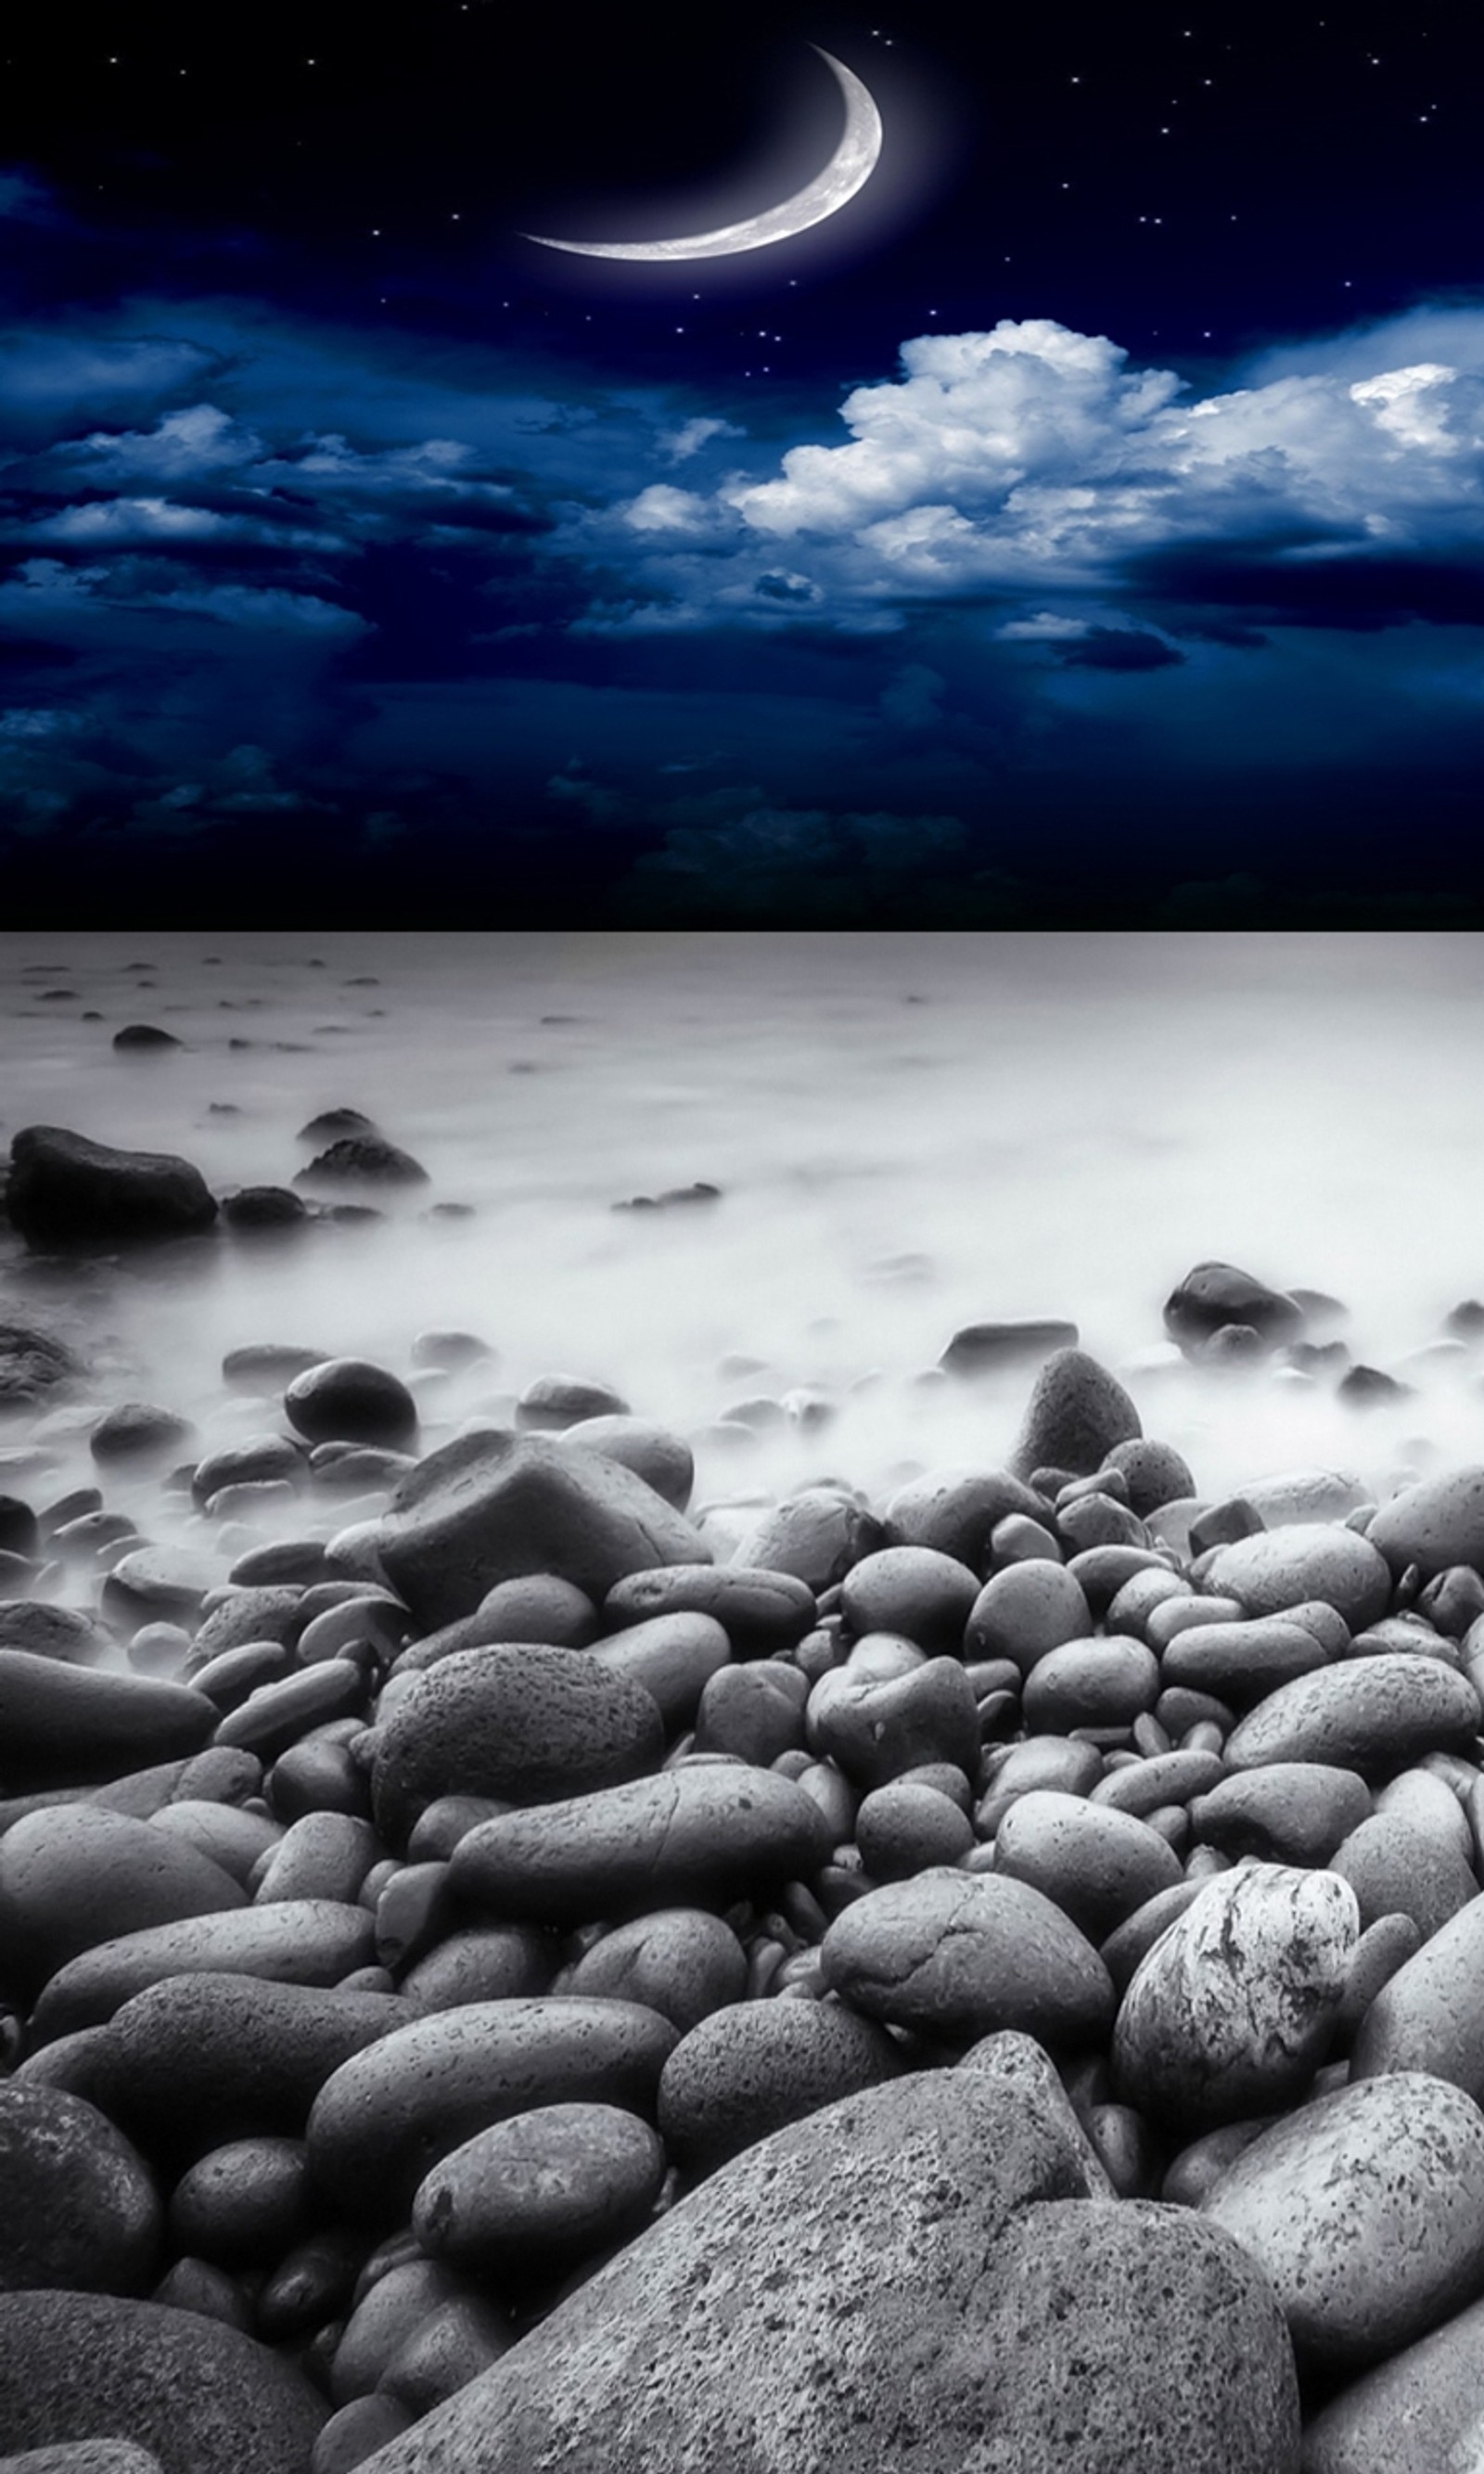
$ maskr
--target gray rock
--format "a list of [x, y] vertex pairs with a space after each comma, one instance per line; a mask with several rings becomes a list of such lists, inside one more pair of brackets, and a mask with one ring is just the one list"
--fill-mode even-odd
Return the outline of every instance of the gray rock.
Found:
[[1385, 1614], [1391, 1593], [1391, 1575], [1384, 1559], [1370, 1540], [1349, 1529], [1322, 1523], [1297, 1523], [1247, 1538], [1216, 1550], [1202, 1585], [1211, 1592], [1235, 1597], [1253, 1617], [1280, 1614], [1304, 1602], [1317, 1599], [1336, 1609], [1353, 1634]]
[[77, 1666], [12, 1647], [0, 1651], [0, 1777], [5, 1792], [15, 1794], [53, 1783], [88, 1784], [122, 1778], [134, 1770], [200, 1749], [215, 1727], [217, 1714], [206, 1697], [173, 1683]]
[[811, 1876], [828, 1859], [832, 1838], [820, 1808], [792, 1780], [731, 1761], [686, 1767], [544, 1807], [510, 1812], [480, 1824], [458, 1843], [450, 1862], [450, 1882], [459, 1898], [502, 1916], [568, 1928], [687, 1903], [720, 1905]]
[[1216, 1696], [1235, 1710], [1246, 1710], [1281, 1686], [1329, 1663], [1324, 1647], [1305, 1627], [1277, 1615], [1231, 1623], [1189, 1626], [1171, 1641], [1161, 1657], [1161, 1676], [1164, 1686], [1181, 1686]]
[[1459, 1849], [1402, 1813], [1377, 1811], [1350, 1833], [1328, 1860], [1330, 1868], [1350, 1882], [1356, 1895], [1363, 1929], [1391, 1914], [1409, 1914], [1425, 1941], [1480, 1893], [1480, 1883]]
[[1107, 1969], [1082, 1932], [1042, 1892], [1002, 1876], [940, 1868], [866, 1893], [833, 1921], [819, 1949], [825, 1981], [861, 2015], [949, 2043], [969, 2044], [999, 2028], [1020, 2029], [1053, 2050], [1075, 2050], [1105, 2035], [1113, 2016], [1114, 1996]]
[[1484, 1466], [1456, 1467], [1405, 1488], [1377, 1509], [1369, 1526], [1367, 1537], [1398, 1575], [1414, 1564], [1426, 1580], [1455, 1564], [1484, 1571]]
[[455, 1653], [426, 1671], [377, 1730], [372, 1803], [377, 1826], [388, 1842], [401, 1847], [422, 1810], [440, 1796], [467, 1793], [522, 1806], [548, 1804], [620, 1783], [658, 1769], [667, 1744], [659, 1709], [649, 1692], [581, 1653], [537, 1645], [498, 1644]]
[[105, 2437], [134, 2441], [154, 2454], [165, 2474], [304, 2474], [327, 2407], [309, 2381], [267, 2347], [202, 2316], [142, 2301], [51, 2292], [0, 2295], [0, 2427], [15, 2447]]
[[666, 1568], [639, 1570], [615, 1583], [602, 1608], [604, 1628], [632, 1627], [682, 1613], [702, 1614], [720, 1623], [738, 1657], [764, 1657], [797, 1644], [816, 1620], [815, 1593], [794, 1575], [729, 1563], [723, 1566], [681, 1563]]
[[389, 1578], [423, 1628], [431, 1629], [473, 1612], [495, 1584], [530, 1573], [549, 1573], [572, 1583], [598, 1603], [622, 1577], [668, 1564], [708, 1564], [710, 1553], [698, 1533], [650, 1487], [607, 1456], [574, 1451], [547, 1438], [496, 1432], [465, 1435], [428, 1455], [400, 1487], [377, 1531], [377, 1552]]
[[1371, 1815], [1372, 1794], [1358, 1772], [1325, 1760], [1277, 1760], [1228, 1776], [1190, 1805], [1192, 1832], [1197, 1843], [1213, 1846], [1229, 1856], [1304, 1866], [1325, 1866], [1341, 1843]]
[[428, 1183], [427, 1172], [412, 1156], [375, 1132], [354, 1130], [340, 1135], [295, 1176], [295, 1184], [353, 1184], [367, 1183], [413, 1185]]
[[564, 1373], [551, 1373], [537, 1378], [525, 1388], [516, 1406], [516, 1425], [525, 1431], [565, 1431], [582, 1422], [602, 1419], [627, 1419], [630, 1415], [629, 1404], [611, 1385]]
[[564, 1989], [572, 1995], [603, 1997], [641, 2002], [669, 2020], [683, 2037], [722, 2006], [741, 2002], [747, 1978], [747, 1957], [734, 1931], [721, 1918], [695, 1907], [676, 1907], [650, 1912], [606, 1933], [582, 1954], [567, 1977]]
[[311, 1444], [333, 1441], [378, 1445], [400, 1446], [415, 1437], [418, 1421], [416, 1401], [407, 1387], [388, 1370], [366, 1360], [341, 1356], [322, 1362], [295, 1376], [283, 1394], [283, 1409], [290, 1422]]
[[607, 2474], [763, 2474], [787, 2465], [817, 2474], [882, 2474], [911, 2464], [967, 2474], [1296, 2474], [1299, 2425], [1292, 2358], [1279, 2314], [1260, 2274], [1230, 2241], [1180, 2211], [1080, 2204], [1085, 2175], [1059, 2127], [1019, 2092], [965, 2070], [916, 2075], [847, 2099], [747, 2150], [605, 2268], [478, 2382], [382, 2453], [376, 2474], [528, 2474], [533, 2467], [601, 2465]]
[[886, 1545], [912, 1544], [935, 1548], [981, 1573], [986, 1568], [992, 1533], [1001, 1520], [1015, 1515], [1044, 1522], [1049, 1509], [1045, 1501], [1008, 1470], [947, 1467], [931, 1470], [902, 1486], [888, 1501], [883, 1519]]
[[1304, 1327], [1304, 1311], [1290, 1295], [1275, 1291], [1260, 1280], [1229, 1264], [1214, 1260], [1198, 1263], [1169, 1297], [1163, 1309], [1166, 1331], [1188, 1354], [1222, 1327], [1237, 1324], [1257, 1332], [1269, 1349], [1300, 1337]]
[[742, 2001], [717, 2011], [683, 2037], [664, 2067], [659, 2087], [658, 2121], [669, 2153], [688, 2175], [702, 2177], [770, 2134], [844, 2098], [900, 2075], [902, 2064], [889, 2035], [842, 2005], [777, 2000]]
[[1140, 1519], [1171, 1502], [1196, 1495], [1195, 1478], [1183, 1457], [1169, 1443], [1150, 1439], [1133, 1438], [1113, 1446], [1107, 1455], [1107, 1465], [1122, 1471], [1128, 1486], [1130, 1507]]
[[1379, 1989], [1360, 2025], [1350, 2062], [1350, 2077], [1358, 2080], [1391, 2072], [1423, 2071], [1444, 2078], [1467, 2092], [1476, 2103], [1484, 2101], [1484, 1899], [1481, 1895], [1461, 1909]]
[[1020, 1797], [1001, 1820], [995, 1842], [995, 1873], [1029, 1883], [1049, 1897], [1096, 1946], [1158, 1892], [1174, 1888], [1182, 1880], [1180, 1860], [1167, 1841], [1140, 1818], [1055, 1790], [1034, 1790]]
[[106, 1628], [84, 1611], [23, 1598], [0, 1607], [0, 1650], [21, 1649], [38, 1657], [55, 1658], [68, 1663], [91, 1666], [113, 1650], [115, 1643]]
[[561, 1429], [564, 1442], [569, 1447], [600, 1452], [632, 1471], [682, 1515], [691, 1502], [694, 1474], [693, 1453], [685, 1439], [653, 1421], [623, 1413], [609, 1412], [582, 1418]]
[[412, 2212], [412, 2227], [426, 2254], [451, 2263], [475, 2278], [529, 2277], [557, 2272], [641, 2231], [652, 2209], [668, 2171], [665, 2147], [650, 2125], [620, 2106], [576, 2102], [539, 2107], [482, 2130], [435, 2166], [417, 2190]]
[[1280, 1687], [1239, 1722], [1224, 1748], [1229, 1768], [1243, 1770], [1272, 1762], [1328, 1762], [1371, 1776], [1386, 1775], [1433, 1751], [1469, 1752], [1481, 1727], [1480, 1703], [1470, 1679], [1436, 1659], [1396, 1652], [1343, 1661]]
[[173, 1975], [230, 1973], [280, 1984], [336, 1985], [353, 1970], [370, 1963], [374, 1954], [374, 1920], [366, 1907], [323, 1900], [303, 1900], [204, 1916], [138, 1930], [92, 1948], [67, 1963], [50, 1980], [34, 2013], [33, 2032], [41, 2042], [109, 2019], [133, 1996]]
[[71, 1347], [55, 1335], [26, 1324], [0, 1322], [0, 1409], [28, 1406], [50, 1398], [60, 1390], [63, 1390], [85, 1371], [81, 1360]]
[[1080, 1335], [1076, 1323], [1054, 1320], [1013, 1322], [993, 1322], [964, 1326], [956, 1332], [941, 1353], [937, 1364], [950, 1373], [964, 1376], [985, 1375], [1041, 1364], [1054, 1350], [1077, 1347]]
[[61, 2443], [0, 2458], [0, 2474], [161, 2474], [160, 2460], [153, 2453], [129, 2440], [100, 2438]]
[[863, 1503], [835, 1489], [821, 1487], [803, 1490], [765, 1515], [740, 1544], [736, 1560], [741, 1564], [791, 1574], [817, 1593], [843, 1580], [853, 1565], [879, 1550], [886, 1541], [882, 1524]]
[[144, 1821], [85, 1803], [41, 1809], [16, 1822], [0, 1842], [0, 1943], [8, 1981], [38, 1985], [78, 1953], [128, 1932], [187, 1917], [243, 1907], [245, 1892], [227, 1871], [196, 1848]]
[[1077, 1348], [1065, 1348], [1048, 1357], [1033, 1389], [1010, 1465], [1013, 1473], [1025, 1479], [1036, 1468], [1053, 1467], [1083, 1475], [1098, 1471], [1115, 1445], [1142, 1436], [1141, 1420], [1133, 1401], [1116, 1378], [1095, 1359]]
[[154, 2273], [162, 2226], [160, 2200], [144, 2161], [113, 2123], [95, 2106], [62, 2091], [13, 2079], [0, 2084], [0, 2291], [57, 2289], [137, 2294]]
[[63, 1128], [34, 1125], [19, 1131], [12, 1139], [7, 1205], [12, 1223], [29, 1242], [175, 1236], [204, 1230], [215, 1221], [217, 1206], [197, 1169], [181, 1157], [118, 1150]]
[[1477, 2301], [1347, 2387], [1305, 2425], [1302, 2474], [1467, 2474], [1479, 2463], [1484, 2438], [1484, 2413], [1480, 2401], [1481, 2369], [1484, 2365], [1484, 2301]]

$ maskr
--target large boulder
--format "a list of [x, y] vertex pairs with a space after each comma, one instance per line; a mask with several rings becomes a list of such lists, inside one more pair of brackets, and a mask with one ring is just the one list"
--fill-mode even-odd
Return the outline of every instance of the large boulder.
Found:
[[771, 2474], [786, 2466], [821, 2474], [1297, 2474], [1299, 2424], [1292, 2351], [1270, 2288], [1237, 2244], [1182, 2210], [1089, 2202], [1078, 2153], [1053, 2117], [991, 2075], [964, 2071], [916, 2074], [847, 2098], [751, 2147], [629, 2246], [489, 2371], [372, 2461], [376, 2474], [528, 2474], [531, 2468], [603, 2467], [603, 2474]]
[[172, 1236], [203, 1230], [214, 1222], [218, 1208], [198, 1170], [180, 1156], [118, 1150], [64, 1128], [33, 1125], [13, 1136], [6, 1199], [11, 1221], [26, 1239], [36, 1242]]
[[50, 2291], [0, 2295], [0, 2430], [16, 2450], [64, 2440], [109, 2438], [132, 2439], [154, 2453], [166, 2474], [308, 2474], [315, 2439], [328, 2411], [308, 2379], [267, 2347], [215, 2320], [151, 2302]]
[[498, 1583], [533, 1572], [569, 1580], [598, 1603], [623, 1576], [668, 1564], [710, 1563], [708, 1544], [675, 1508], [634, 1473], [603, 1454], [573, 1451], [547, 1438], [501, 1431], [466, 1434], [430, 1454], [403, 1480], [377, 1532], [377, 1552], [387, 1577], [426, 1631], [470, 1613]]

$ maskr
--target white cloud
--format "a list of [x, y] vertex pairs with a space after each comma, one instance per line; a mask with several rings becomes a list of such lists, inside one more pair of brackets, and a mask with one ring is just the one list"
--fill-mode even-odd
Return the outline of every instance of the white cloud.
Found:
[[254, 462], [263, 451], [261, 439], [214, 404], [202, 403], [164, 414], [151, 432], [94, 430], [81, 441], [67, 442], [56, 451], [69, 460], [85, 461], [95, 471], [125, 477], [173, 479], [227, 471]]
[[661, 432], [658, 443], [673, 462], [685, 461], [712, 439], [719, 436], [736, 437], [745, 435], [744, 430], [737, 424], [718, 417], [702, 416], [690, 419], [673, 430]]
[[[1317, 346], [1312, 371], [1288, 369], [1196, 400], [1175, 371], [1129, 368], [1129, 353], [1107, 337], [1081, 335], [1050, 320], [1004, 321], [990, 331], [919, 337], [903, 346], [898, 378], [855, 389], [840, 406], [847, 443], [791, 447], [772, 475], [729, 474], [709, 496], [658, 482], [572, 527], [590, 536], [617, 523], [640, 537], [637, 592], [620, 618], [625, 632], [664, 631], [718, 618], [772, 627], [803, 613], [849, 629], [894, 627], [901, 605], [968, 591], [1031, 603], [997, 633], [1030, 642], [1070, 638], [1087, 620], [1045, 606], [1039, 595], [1114, 592], [1135, 554], [1182, 546], [1251, 546], [1276, 577], [1306, 556], [1452, 552], [1484, 540], [1484, 312], [1450, 318], [1451, 357], [1391, 359], [1386, 328], [1370, 333], [1369, 370]], [[787, 575], [786, 597], [768, 579]]]
[[1042, 611], [1023, 618], [1010, 621], [993, 630], [997, 639], [1003, 641], [1045, 642], [1075, 641], [1087, 636], [1091, 622], [1084, 618]]

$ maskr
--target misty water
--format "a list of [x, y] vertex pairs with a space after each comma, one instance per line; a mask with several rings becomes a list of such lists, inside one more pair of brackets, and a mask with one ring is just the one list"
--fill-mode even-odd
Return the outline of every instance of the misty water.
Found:
[[[0, 1140], [36, 1122], [195, 1161], [214, 1192], [291, 1180], [312, 1152], [298, 1131], [320, 1109], [354, 1105], [426, 1167], [428, 1186], [370, 1194], [383, 1219], [54, 1258], [0, 1235], [0, 1319], [56, 1329], [93, 1363], [84, 1397], [0, 1419], [0, 1489], [42, 1504], [92, 1475], [86, 1431], [105, 1405], [154, 1400], [194, 1418], [205, 1448], [274, 1426], [276, 1406], [225, 1391], [222, 1355], [244, 1343], [289, 1342], [376, 1359], [407, 1376], [413, 1336], [431, 1325], [471, 1328], [499, 1352], [495, 1369], [418, 1380], [425, 1449], [470, 1417], [510, 1420], [518, 1393], [544, 1371], [596, 1376], [696, 1441], [698, 1504], [755, 1504], [815, 1478], [846, 1478], [879, 1500], [917, 1468], [1005, 1460], [1032, 1378], [966, 1386], [932, 1371], [956, 1328], [991, 1318], [1064, 1317], [1129, 1385], [1149, 1431], [1185, 1450], [1204, 1494], [1318, 1462], [1382, 1489], [1439, 1459], [1484, 1459], [1484, 1356], [1433, 1345], [1448, 1308], [1484, 1289], [1484, 1081], [1479, 1063], [1484, 949], [1473, 935], [364, 934], [85, 934], [0, 935]], [[1161, 1303], [1190, 1264], [1211, 1255], [1344, 1299], [1354, 1358], [1399, 1371], [1415, 1391], [1399, 1405], [1356, 1410], [1289, 1372], [1192, 1370], [1165, 1342]], [[224, 1570], [245, 1535], [222, 1536], [149, 1480], [103, 1484], [158, 1541], [190, 1539]], [[831, 1407], [822, 1422], [793, 1414], [755, 1440], [708, 1433], [732, 1405], [762, 1395]], [[371, 1507], [310, 1499], [262, 1535], [331, 1530]], [[722, 1189], [719, 1201], [626, 1214], [613, 1203], [702, 1179]], [[128, 1022], [156, 1023], [182, 1043], [165, 1054], [116, 1054], [111, 1036]]]

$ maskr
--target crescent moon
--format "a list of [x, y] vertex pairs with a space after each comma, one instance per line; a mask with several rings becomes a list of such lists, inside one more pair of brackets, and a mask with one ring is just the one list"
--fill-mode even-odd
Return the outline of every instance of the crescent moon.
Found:
[[780, 204], [752, 218], [707, 232], [649, 242], [622, 243], [583, 243], [532, 234], [520, 235], [544, 246], [580, 255], [626, 260], [675, 261], [738, 254], [774, 244], [822, 222], [842, 207], [864, 185], [877, 163], [884, 138], [880, 112], [867, 87], [850, 69], [819, 46], [811, 44], [838, 80], [846, 105], [845, 130], [833, 157], [814, 181]]

